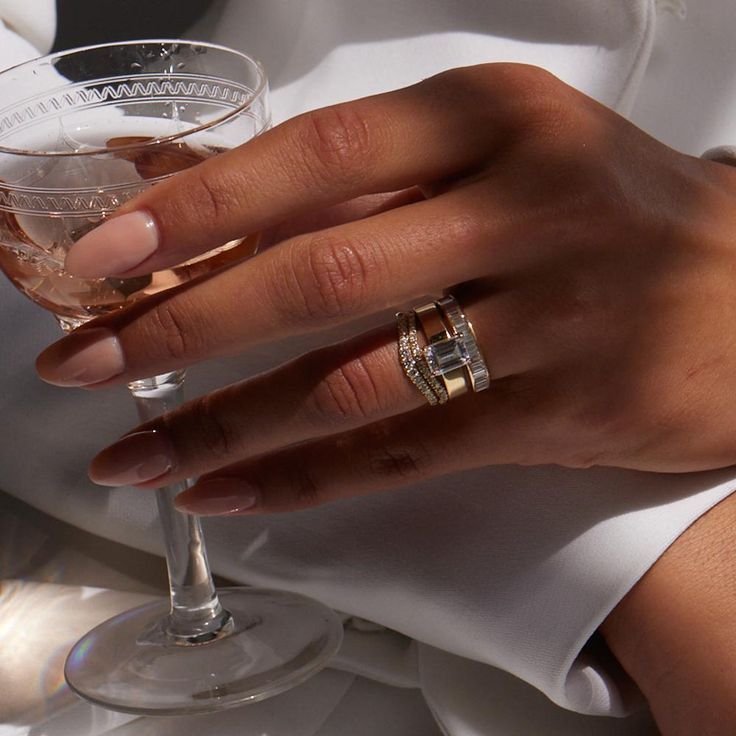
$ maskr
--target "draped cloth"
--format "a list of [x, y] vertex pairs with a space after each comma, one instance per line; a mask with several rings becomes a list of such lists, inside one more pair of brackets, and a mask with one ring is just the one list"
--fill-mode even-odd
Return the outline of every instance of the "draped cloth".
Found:
[[[553, 731], [553, 703], [582, 714], [623, 716], [640, 705], [639, 697], [594, 632], [609, 612], [686, 527], [733, 490], [736, 476], [732, 469], [703, 473], [664, 475], [612, 469], [568, 470], [551, 467], [492, 467], [433, 480], [397, 492], [345, 501], [289, 515], [205, 520], [209, 556], [216, 573], [239, 582], [285, 588], [311, 595], [345, 613], [350, 635], [335, 667], [376, 683], [420, 689], [440, 727], [451, 736], [514, 732], [505, 719], [509, 701], [539, 704], [538, 722]], [[309, 0], [233, 0], [220, 4], [188, 34], [244, 49], [263, 60], [272, 80], [275, 122], [311, 108], [410, 84], [446, 68], [498, 60], [537, 64], [663, 137], [702, 149], [719, 142], [678, 126], [666, 85], [688, 76], [670, 47], [663, 45], [648, 70], [657, 26], [677, 41], [686, 58], [712, 59], [731, 46], [716, 24], [698, 31], [702, 47], [696, 55], [686, 33], [689, 22], [656, 15], [654, 0], [467, 0], [453, 4], [438, 0]], [[16, 293], [8, 283], [0, 285], [0, 332], [12, 348], [0, 363], [0, 488], [30, 505], [79, 528], [147, 552], [160, 553], [153, 497], [140, 491], [99, 489], [87, 481], [84, 470], [91, 455], [137, 423], [124, 390], [93, 394], [47, 387], [33, 376], [32, 357], [58, 336], [51, 319]], [[248, 376], [337, 336], [332, 334], [257, 348], [238, 358], [205, 364], [190, 371], [190, 396]], [[29, 44], [47, 38], [47, 16], [30, 32], [25, 15], [11, 13], [11, 0], [0, 0], [0, 65], [8, 65], [29, 52]], [[711, 23], [717, 11], [736, 20], [727, 0], [711, 0], [696, 11]], [[719, 119], [705, 132], [724, 131], [727, 123]], [[624, 722], [610, 733], [633, 733]], [[543, 695], [515, 681], [501, 670], [529, 684]], [[693, 76], [690, 86], [704, 93]], [[534, 704], [525, 711], [533, 721]]]

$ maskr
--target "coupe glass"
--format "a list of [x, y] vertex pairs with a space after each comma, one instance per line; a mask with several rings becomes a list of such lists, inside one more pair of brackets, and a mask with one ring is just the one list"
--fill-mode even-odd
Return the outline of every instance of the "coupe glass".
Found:
[[[89, 320], [254, 254], [258, 237], [252, 234], [171, 269], [141, 277], [82, 279], [64, 273], [64, 257], [71, 245], [136, 194], [183, 169], [256, 136], [269, 126], [267, 79], [261, 66], [246, 55], [212, 44], [167, 40], [152, 40], [89, 47], [56, 54], [17, 66], [0, 74], [0, 267], [20, 291], [54, 314], [66, 332]], [[262, 699], [297, 685], [323, 667], [340, 645], [342, 630], [338, 616], [322, 604], [294, 593], [250, 588], [233, 588], [215, 592], [198, 518], [175, 511], [171, 499], [187, 486], [182, 483], [156, 491], [170, 581], [170, 599], [131, 610], [102, 623], [73, 646], [64, 672], [70, 687], [84, 698], [112, 709], [141, 714], [174, 714], [212, 711]], [[180, 404], [184, 371], [176, 371], [129, 384], [142, 420], [150, 419]]]

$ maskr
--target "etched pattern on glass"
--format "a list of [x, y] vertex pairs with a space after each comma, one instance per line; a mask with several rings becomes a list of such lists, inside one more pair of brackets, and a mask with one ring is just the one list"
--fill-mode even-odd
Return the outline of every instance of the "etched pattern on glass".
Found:
[[238, 108], [254, 95], [254, 91], [243, 85], [223, 82], [206, 77], [196, 77], [189, 75], [173, 75], [162, 81], [159, 74], [154, 78], [146, 79], [147, 75], [137, 75], [136, 81], [117, 81], [103, 84], [86, 82], [75, 85], [68, 85], [61, 89], [25, 100], [23, 107], [0, 109], [0, 136], [12, 129], [16, 130], [34, 121], [40, 116], [49, 117], [72, 109], [76, 110], [87, 105], [116, 104], [122, 101], [141, 99], [170, 99], [215, 100], [233, 108]]

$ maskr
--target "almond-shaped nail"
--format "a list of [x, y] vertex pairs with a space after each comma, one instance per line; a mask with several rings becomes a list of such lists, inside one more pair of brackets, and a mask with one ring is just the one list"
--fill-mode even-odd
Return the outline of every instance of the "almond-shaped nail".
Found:
[[100, 485], [117, 487], [148, 482], [169, 472], [174, 466], [174, 455], [173, 448], [169, 440], [163, 432], [154, 430], [135, 433], [126, 436], [97, 455], [91, 462], [89, 476], [92, 481]]
[[175, 503], [176, 508], [182, 512], [204, 516], [211, 516], [235, 514], [242, 513], [253, 509], [259, 501], [259, 492], [238, 479], [213, 479], [199, 482], [193, 487], [176, 496]]
[[45, 381], [54, 385], [69, 387], [92, 385], [112, 378], [124, 372], [125, 365], [122, 348], [115, 334], [104, 328], [83, 328], [51, 346], [38, 357], [36, 364], [38, 374]]
[[111, 219], [92, 230], [75, 243], [68, 252], [65, 262], [65, 270], [70, 274], [90, 278], [122, 275], [141, 264], [157, 250], [159, 243], [158, 227], [149, 212], [137, 211]]

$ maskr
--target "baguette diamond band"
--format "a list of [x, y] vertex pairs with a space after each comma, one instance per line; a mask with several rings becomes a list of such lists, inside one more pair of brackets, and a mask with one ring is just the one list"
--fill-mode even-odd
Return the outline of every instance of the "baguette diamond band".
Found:
[[[487, 389], [490, 384], [490, 375], [476, 340], [472, 325], [453, 296], [448, 295], [436, 301], [417, 307], [409, 312], [397, 313], [399, 361], [407, 377], [431, 405], [441, 404], [465, 393], [471, 388], [475, 392]], [[420, 345], [419, 334], [423, 337], [424, 345]]]
[[450, 295], [441, 298], [437, 303], [444, 316], [462, 345], [468, 357], [466, 367], [471, 383], [473, 391], [477, 392], [490, 388], [490, 375], [487, 366], [478, 346], [472, 325], [462, 311], [456, 299]]

